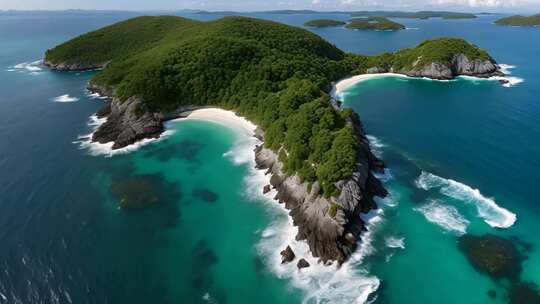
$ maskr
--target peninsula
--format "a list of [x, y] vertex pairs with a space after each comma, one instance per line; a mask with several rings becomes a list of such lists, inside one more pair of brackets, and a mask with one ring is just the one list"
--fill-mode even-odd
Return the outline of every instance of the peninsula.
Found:
[[521, 26], [540, 26], [540, 14], [535, 14], [537, 15], [527, 16], [523, 16], [519, 15], [508, 17], [502, 18], [495, 21], [495, 23], [500, 25]]
[[486, 77], [502, 74], [497, 64], [486, 52], [463, 40], [446, 38], [427, 41], [414, 48], [373, 56], [366, 56], [346, 53], [309, 31], [273, 22], [243, 17], [226, 17], [215, 21], [203, 22], [169, 16], [130, 19], [75, 38], [46, 52], [44, 62], [50, 68], [62, 71], [101, 69], [90, 81], [87, 89], [112, 98], [96, 115], [108, 119], [93, 135], [92, 141], [103, 143], [114, 142], [113, 149], [124, 147], [142, 139], [159, 137], [164, 130], [163, 121], [189, 115], [193, 109], [210, 106], [233, 111], [258, 125], [256, 135], [265, 143], [255, 149], [257, 167], [271, 175], [270, 183], [278, 192], [276, 198], [288, 208], [298, 230], [297, 240], [306, 240], [313, 255], [324, 261], [344, 262], [355, 249], [365, 225], [358, 215], [378, 207], [372, 198], [388, 194], [373, 172], [382, 172], [384, 165], [371, 151], [358, 115], [349, 109], [341, 109], [329, 94], [332, 82], [357, 74], [390, 72], [439, 79], [450, 79], [459, 75]]

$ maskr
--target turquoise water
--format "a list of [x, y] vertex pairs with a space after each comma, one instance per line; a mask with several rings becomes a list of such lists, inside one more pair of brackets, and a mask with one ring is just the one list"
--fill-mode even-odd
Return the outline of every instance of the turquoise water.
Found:
[[[498, 282], [474, 270], [456, 246], [460, 235], [493, 233], [532, 244], [520, 280], [540, 283], [540, 241], [534, 232], [540, 231], [540, 210], [535, 193], [540, 163], [540, 126], [539, 113], [540, 79], [536, 57], [540, 50], [540, 29], [493, 26], [493, 16], [470, 20], [401, 20], [410, 30], [391, 32], [351, 31], [339, 28], [313, 30], [346, 51], [370, 54], [412, 46], [425, 39], [441, 36], [462, 36], [487, 49], [499, 62], [515, 66], [511, 74], [525, 81], [507, 89], [495, 82], [463, 80], [440, 82], [395, 78], [376, 79], [358, 84], [344, 95], [345, 104], [359, 112], [374, 146], [390, 168], [383, 178], [392, 196], [380, 202], [382, 211], [372, 215], [363, 246], [341, 270], [321, 266], [311, 259], [312, 267], [299, 273], [293, 265], [279, 265], [279, 250], [291, 243], [298, 254], [308, 257], [306, 245], [294, 240], [294, 232], [283, 208], [260, 193], [266, 177], [253, 170], [252, 150], [255, 141], [234, 130], [209, 122], [189, 120], [169, 123], [167, 137], [122, 155], [95, 155], [80, 143], [93, 128], [89, 119], [102, 102], [87, 95], [84, 88], [92, 73], [57, 73], [46, 70], [37, 63], [45, 50], [71, 37], [134, 15], [115, 13], [52, 13], [0, 14], [0, 106], [0, 271], [0, 303], [318, 303], [352, 303], [376, 289], [369, 299], [377, 303], [506, 303], [507, 282]], [[123, 199], [131, 195], [149, 197], [154, 203], [144, 208], [120, 209]], [[297, 26], [317, 15], [256, 15]], [[211, 19], [219, 15], [187, 15], [194, 18]], [[345, 14], [322, 16], [347, 20]], [[496, 290], [496, 299], [488, 297], [487, 290]]]

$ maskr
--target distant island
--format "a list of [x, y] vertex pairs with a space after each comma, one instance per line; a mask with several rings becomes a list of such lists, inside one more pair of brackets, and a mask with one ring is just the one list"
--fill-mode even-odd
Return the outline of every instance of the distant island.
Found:
[[346, 28], [350, 29], [373, 30], [398, 30], [405, 29], [405, 26], [399, 23], [390, 20], [384, 17], [367, 17], [363, 18], [357, 18], [353, 19], [348, 23], [343, 21], [327, 19], [317, 19], [309, 21], [303, 24], [308, 27], [315, 27], [319, 28], [328, 27], [341, 26], [345, 25]]
[[405, 26], [399, 23], [390, 20], [384, 17], [367, 17], [363, 18], [356, 18], [352, 19], [350, 23], [345, 26], [350, 29], [374, 30], [401, 30], [406, 28]]
[[502, 18], [495, 21], [495, 23], [501, 25], [522, 26], [540, 26], [540, 14], [535, 14], [537, 15], [527, 16], [523, 16], [519, 15], [508, 17]]
[[350, 14], [354, 17], [376, 17], [399, 18], [427, 19], [432, 18], [455, 19], [469, 19], [476, 18], [476, 14], [456, 12], [440, 11], [424, 11], [414, 12], [392, 11], [357, 11]]
[[[96, 115], [107, 120], [92, 136], [93, 141], [103, 143], [113, 142], [113, 149], [124, 147], [143, 139], [159, 137], [164, 130], [163, 121], [188, 116], [193, 109], [211, 106], [233, 111], [258, 125], [256, 136], [265, 142], [255, 150], [257, 166], [272, 176], [265, 192], [272, 187], [278, 191], [276, 198], [288, 208], [298, 230], [297, 239], [306, 241], [312, 254], [324, 262], [333, 261], [344, 262], [354, 251], [364, 225], [359, 215], [377, 207], [373, 197], [388, 195], [382, 184], [373, 173], [383, 171], [385, 165], [372, 153], [358, 115], [349, 109], [341, 109], [338, 102], [331, 97], [332, 82], [357, 74], [393, 72], [406, 75], [439, 79], [451, 79], [459, 75], [486, 77], [503, 74], [488, 53], [462, 39], [445, 38], [426, 41], [414, 48], [373, 56], [346, 53], [309, 31], [275, 22], [243, 17], [229, 17], [207, 22], [171, 16], [134, 18], [79, 36], [46, 52], [43, 64], [60, 71], [74, 71], [100, 69], [87, 86], [89, 90], [113, 98]], [[283, 252], [284, 263], [294, 256], [287, 248]]]
[[311, 20], [307, 22], [304, 23], [305, 26], [312, 27], [317, 27], [321, 28], [324, 27], [328, 27], [341, 26], [346, 24], [346, 22], [341, 21], [337, 20], [325, 19], [314, 19], [316, 20]]

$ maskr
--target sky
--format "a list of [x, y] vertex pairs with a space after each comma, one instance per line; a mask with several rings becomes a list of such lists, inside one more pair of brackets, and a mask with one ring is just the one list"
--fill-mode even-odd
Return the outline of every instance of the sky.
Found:
[[262, 10], [289, 9], [338, 10], [364, 10], [383, 9], [406, 10], [447, 10], [500, 12], [504, 11], [536, 13], [540, 12], [540, 0], [273, 0], [148, 0], [0, 0], [0, 10], [14, 9], [19, 10], [53, 10], [76, 9], [107, 10], [168, 10], [197, 9], [214, 11], [219, 10], [247, 11]]

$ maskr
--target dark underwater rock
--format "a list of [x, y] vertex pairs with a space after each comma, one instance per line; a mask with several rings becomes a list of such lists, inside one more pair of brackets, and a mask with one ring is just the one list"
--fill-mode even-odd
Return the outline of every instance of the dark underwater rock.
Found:
[[216, 202], [218, 198], [217, 194], [207, 189], [199, 189], [193, 191], [193, 195], [198, 198], [206, 202], [210, 202], [211, 203]]
[[159, 174], [149, 174], [145, 175], [138, 175], [114, 178], [111, 188], [111, 193], [118, 199], [120, 207], [124, 209], [135, 209], [144, 208], [166, 202], [173, 202], [180, 197], [175, 184], [171, 184], [165, 181], [163, 177]]
[[496, 298], [497, 294], [495, 290], [490, 289], [487, 293], [489, 297], [493, 299]]
[[303, 258], [299, 260], [297, 264], [297, 268], [300, 269], [310, 267], [310, 266], [309, 262], [308, 262]]
[[540, 293], [537, 286], [532, 283], [528, 282], [518, 282], [520, 283], [513, 284], [510, 288], [508, 293], [509, 303], [512, 304], [540, 304]]
[[286, 249], [285, 249], [280, 253], [282, 257], [282, 264], [291, 262], [292, 261], [295, 259], [295, 255], [293, 251], [290, 246], [287, 246]]
[[522, 268], [522, 264], [524, 257], [520, 252], [515, 244], [510, 240], [490, 234], [481, 236], [465, 235], [459, 239], [459, 248], [466, 256], [475, 269], [479, 271], [487, 274], [496, 279], [503, 278], [514, 280], [518, 279]]

